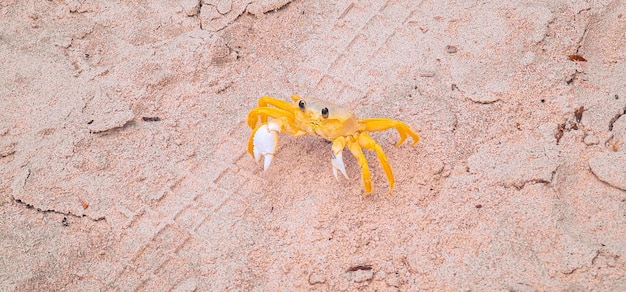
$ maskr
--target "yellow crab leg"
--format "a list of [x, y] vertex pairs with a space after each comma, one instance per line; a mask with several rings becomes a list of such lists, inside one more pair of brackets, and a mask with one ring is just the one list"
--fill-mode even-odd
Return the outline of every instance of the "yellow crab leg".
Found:
[[299, 101], [301, 98], [300, 96], [294, 94], [294, 95], [291, 96], [291, 99], [295, 102]]
[[359, 130], [372, 132], [373, 131], [381, 131], [386, 130], [391, 128], [395, 128], [398, 132], [400, 136], [400, 140], [396, 144], [396, 146], [400, 146], [404, 142], [407, 137], [407, 134], [412, 137], [413, 141], [412, 146], [414, 146], [418, 143], [420, 139], [419, 135], [412, 130], [408, 125], [401, 121], [387, 118], [368, 118], [359, 120]]
[[[274, 98], [270, 96], [264, 96], [259, 99], [258, 104], [259, 107], [266, 107], [269, 105], [275, 106], [276, 107], [287, 111], [292, 112], [297, 109], [292, 103], [282, 100]], [[267, 122], [267, 116], [261, 116], [261, 120], [263, 123]]]
[[268, 117], [277, 118], [283, 117], [286, 119], [290, 126], [294, 124], [295, 117], [294, 114], [286, 110], [278, 108], [266, 107], [258, 107], [251, 110], [248, 115], [247, 122], [251, 129], [255, 129], [257, 124], [259, 116], [260, 117], [265, 120], [263, 123], [266, 123]]
[[274, 98], [270, 96], [263, 96], [259, 99], [258, 103], [258, 107], [265, 107], [268, 105], [272, 105], [278, 108], [280, 108], [286, 110], [292, 110], [298, 108], [291, 103], [286, 101]]
[[350, 140], [347, 145], [349, 149], [353, 155], [357, 160], [358, 164], [362, 167], [362, 178], [366, 195], [370, 194], [372, 190], [371, 181], [371, 177], [369, 169], [367, 160], [359, 145], [358, 141], [354, 141]]
[[395, 182], [391, 167], [384, 152], [382, 148], [369, 134], [365, 133], [361, 133], [358, 138], [358, 142], [361, 147], [367, 149], [375, 151], [377, 155], [379, 162], [384, 170], [389, 182], [389, 190], [388, 194], [391, 194], [394, 186], [394, 182]]

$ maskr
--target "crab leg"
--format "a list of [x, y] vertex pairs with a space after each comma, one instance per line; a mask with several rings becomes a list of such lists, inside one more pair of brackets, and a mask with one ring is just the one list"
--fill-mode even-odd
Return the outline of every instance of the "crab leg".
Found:
[[386, 130], [391, 128], [395, 128], [398, 132], [400, 136], [400, 140], [396, 144], [396, 146], [400, 146], [404, 142], [407, 137], [407, 134], [411, 136], [413, 140], [412, 146], [414, 146], [418, 143], [420, 139], [419, 135], [412, 130], [408, 125], [401, 121], [387, 118], [367, 118], [359, 121], [359, 124], [361, 132], [367, 131], [368, 132], [377, 131], [381, 131]]
[[362, 169], [362, 178], [366, 195], [370, 194], [372, 190], [371, 181], [371, 177], [369, 169], [367, 160], [362, 150], [357, 141], [350, 141], [347, 146], [353, 155], [354, 155]]
[[331, 164], [333, 168], [333, 174], [338, 181], [337, 169], [343, 174], [345, 178], [349, 179], [348, 178], [343, 161], [342, 156], [342, 152], [345, 147], [347, 142], [345, 137], [338, 137], [333, 141], [332, 150]]
[[377, 155], [379, 162], [384, 170], [389, 182], [389, 190], [388, 194], [390, 194], [393, 189], [395, 180], [392, 171], [391, 167], [384, 152], [382, 148], [369, 134], [365, 133], [361, 133], [358, 138], [358, 142], [361, 147], [367, 149], [375, 151]]
[[[293, 104], [286, 101], [274, 98], [270, 96], [264, 96], [259, 99], [258, 104], [259, 107], [266, 107], [269, 105], [275, 106], [277, 108], [288, 111], [288, 112], [292, 112], [296, 109], [297, 109]], [[261, 116], [261, 120], [263, 123], [267, 122], [268, 118], [267, 116]]]
[[278, 108], [266, 107], [259, 107], [251, 110], [248, 115], [247, 122], [250, 127], [254, 129], [258, 122], [260, 116], [262, 120], [265, 120], [261, 123], [266, 123], [268, 117], [277, 118], [284, 118], [288, 121], [291, 126], [296, 118], [293, 113], [283, 109]]

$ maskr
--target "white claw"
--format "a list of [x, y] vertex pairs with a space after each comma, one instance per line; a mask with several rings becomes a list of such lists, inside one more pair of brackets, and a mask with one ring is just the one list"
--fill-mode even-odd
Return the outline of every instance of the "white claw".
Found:
[[264, 157], [264, 171], [267, 170], [267, 169], [271, 163], [273, 156], [273, 154], [266, 154]]
[[333, 169], [333, 173], [336, 179], [339, 180], [338, 178], [337, 171], [338, 169], [348, 180], [348, 178], [343, 161], [342, 156], [342, 152], [338, 152], [340, 153], [334, 154], [332, 155], [331, 162]]
[[271, 163], [272, 159], [277, 147], [277, 140], [278, 138], [277, 131], [274, 124], [266, 124], [259, 127], [253, 138], [253, 152], [255, 160], [259, 162], [261, 157], [264, 156], [264, 170], [268, 170], [267, 169]]

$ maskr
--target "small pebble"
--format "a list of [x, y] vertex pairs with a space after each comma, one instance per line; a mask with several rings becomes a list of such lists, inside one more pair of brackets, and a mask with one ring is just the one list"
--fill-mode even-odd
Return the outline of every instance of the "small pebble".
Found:
[[368, 281], [372, 279], [374, 274], [374, 272], [371, 268], [366, 270], [359, 270], [347, 272], [348, 274], [348, 278], [352, 280], [352, 281], [356, 283], [360, 283]]
[[231, 11], [232, 7], [232, 1], [230, 0], [223, 0], [219, 1], [216, 7], [218, 12], [223, 15], [224, 15]]
[[585, 136], [583, 140], [584, 144], [588, 146], [595, 145], [599, 144], [599, 138], [592, 134], [589, 134]]
[[325, 277], [315, 272], [314, 272], [309, 275], [309, 284], [312, 285], [318, 284], [325, 283]]
[[456, 46], [448, 45], [446, 47], [446, 52], [452, 54], [457, 53], [458, 50]]

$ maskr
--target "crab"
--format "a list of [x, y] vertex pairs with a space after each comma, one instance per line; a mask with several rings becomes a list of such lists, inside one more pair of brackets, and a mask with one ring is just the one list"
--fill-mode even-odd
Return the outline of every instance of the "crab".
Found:
[[394, 178], [391, 167], [381, 146], [367, 133], [395, 128], [398, 132], [401, 139], [395, 144], [400, 147], [409, 135], [413, 141], [412, 146], [416, 145], [421, 138], [404, 122], [388, 118], [372, 118], [358, 119], [355, 114], [344, 107], [332, 103], [311, 98], [304, 99], [294, 94], [291, 98], [293, 103], [267, 96], [261, 97], [258, 101], [258, 106], [250, 111], [246, 120], [252, 131], [248, 144], [248, 151], [258, 163], [263, 156], [264, 160], [263, 168], [267, 171], [276, 152], [279, 132], [287, 133], [295, 137], [310, 135], [318, 136], [332, 143], [331, 165], [334, 176], [339, 181], [338, 171], [348, 178], [342, 156], [343, 149], [347, 147], [356, 159], [362, 170], [362, 180], [366, 196], [371, 193], [372, 187], [370, 172], [367, 159], [361, 149], [367, 149], [375, 152], [389, 182], [389, 195], [394, 188]]

